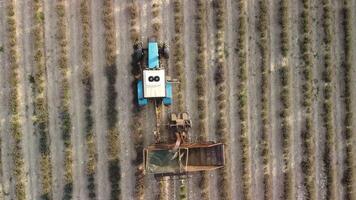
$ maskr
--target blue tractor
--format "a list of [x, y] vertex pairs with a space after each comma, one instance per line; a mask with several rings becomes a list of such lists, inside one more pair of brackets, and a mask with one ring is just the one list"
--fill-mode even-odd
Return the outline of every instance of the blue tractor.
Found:
[[162, 65], [161, 59], [169, 59], [169, 53], [167, 45], [164, 44], [160, 45], [154, 40], [149, 40], [148, 43], [147, 48], [143, 48], [142, 43], [139, 43], [134, 46], [134, 60], [140, 68], [140, 74], [139, 79], [137, 83], [137, 100], [139, 106], [143, 106], [147, 105], [150, 99], [154, 100], [157, 105], [159, 102], [163, 102], [164, 105], [172, 105], [172, 83], [166, 73], [165, 69]]

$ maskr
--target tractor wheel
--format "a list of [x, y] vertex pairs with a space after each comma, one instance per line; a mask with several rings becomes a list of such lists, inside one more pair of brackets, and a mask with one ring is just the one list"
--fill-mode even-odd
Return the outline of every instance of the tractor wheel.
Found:
[[162, 54], [165, 59], [168, 59], [169, 57], [169, 49], [167, 44], [163, 44], [162, 50]]
[[140, 62], [143, 58], [143, 52], [142, 48], [138, 47], [140, 48], [135, 49], [134, 52], [134, 58], [136, 62]]

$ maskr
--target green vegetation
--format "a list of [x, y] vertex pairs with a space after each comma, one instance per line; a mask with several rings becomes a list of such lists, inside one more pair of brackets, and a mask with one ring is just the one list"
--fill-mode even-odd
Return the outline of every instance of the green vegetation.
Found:
[[312, 70], [313, 68], [311, 48], [311, 33], [310, 0], [302, 0], [302, 5], [303, 7], [301, 15], [301, 32], [302, 38], [300, 46], [302, 57], [303, 64], [302, 65], [302, 72], [303, 78], [301, 103], [305, 112], [304, 120], [302, 129], [301, 133], [302, 149], [302, 160], [300, 164], [303, 175], [303, 183], [306, 189], [305, 194], [306, 198], [316, 199], [312, 196], [315, 194], [315, 158], [314, 154], [315, 150], [314, 139], [314, 131], [312, 119], [312, 107], [311, 105], [313, 100], [312, 97], [312, 77], [313, 79]]
[[69, 65], [67, 47], [66, 25], [65, 8], [65, 0], [58, 0], [56, 6], [57, 22], [56, 39], [58, 42], [59, 53], [58, 54], [58, 67], [60, 71], [61, 76], [60, 85], [60, 105], [59, 109], [60, 123], [60, 128], [64, 145], [64, 180], [65, 182], [63, 199], [72, 199], [73, 187], [73, 173], [72, 169], [73, 159], [72, 151], [71, 134], [71, 118], [69, 109], [70, 101], [70, 89], [68, 77], [69, 69]]
[[248, 200], [252, 199], [251, 194], [251, 180], [249, 167], [250, 163], [249, 152], [248, 148], [249, 144], [248, 129], [247, 117], [248, 113], [247, 100], [248, 102], [247, 91], [247, 64], [246, 59], [247, 49], [246, 45], [247, 41], [247, 37], [246, 33], [247, 27], [246, 1], [242, 0], [238, 0], [238, 14], [239, 12], [238, 20], [237, 43], [238, 65], [237, 63], [238, 71], [238, 83], [237, 88], [239, 89], [238, 94], [238, 114], [240, 122], [240, 140], [241, 154], [242, 182], [242, 198]]
[[82, 74], [81, 80], [84, 87], [84, 95], [85, 117], [85, 141], [87, 148], [88, 159], [86, 164], [86, 168], [85, 172], [87, 177], [87, 188], [89, 193], [88, 196], [91, 199], [96, 199], [96, 189], [95, 178], [97, 166], [96, 136], [93, 127], [94, 121], [91, 107], [93, 99], [92, 93], [93, 87], [93, 77], [91, 57], [92, 53], [91, 44], [90, 31], [91, 27], [90, 16], [90, 2], [87, 0], [81, 0], [80, 5], [81, 31], [82, 29], [81, 42]]
[[268, 0], [262, 0], [258, 2], [259, 10], [259, 15], [257, 21], [257, 28], [259, 39], [258, 46], [260, 51], [261, 57], [261, 64], [260, 68], [261, 72], [261, 83], [260, 87], [261, 97], [261, 106], [262, 104], [261, 113], [262, 127], [259, 146], [260, 146], [259, 152], [262, 159], [264, 175], [263, 173], [264, 196], [264, 199], [272, 199], [271, 189], [272, 185], [272, 181], [270, 176], [269, 165], [269, 159], [270, 155], [269, 151], [269, 143], [268, 139], [270, 134], [269, 125], [269, 103], [268, 99], [269, 91], [269, 78], [270, 80], [269, 71], [269, 41], [269, 23]]
[[51, 158], [50, 145], [49, 134], [48, 125], [49, 127], [48, 108], [46, 90], [46, 68], [44, 54], [44, 23], [43, 6], [41, 1], [33, 0], [33, 7], [34, 15], [33, 17], [34, 21], [34, 25], [32, 31], [32, 35], [34, 43], [34, 65], [35, 77], [33, 78], [34, 98], [34, 123], [35, 131], [40, 137], [39, 147], [40, 151], [41, 187], [42, 192], [41, 199], [52, 199], [52, 173]]
[[25, 177], [24, 166], [24, 161], [22, 145], [22, 140], [23, 134], [21, 131], [20, 113], [19, 108], [20, 100], [19, 98], [20, 92], [18, 88], [19, 86], [19, 72], [18, 53], [17, 49], [16, 26], [16, 22], [14, 6], [15, 1], [9, 0], [6, 8], [7, 36], [7, 48], [9, 49], [7, 57], [9, 65], [10, 73], [9, 82], [10, 80], [10, 93], [9, 97], [10, 115], [10, 133], [12, 137], [14, 142], [12, 150], [13, 161], [13, 165], [12, 172], [15, 179], [15, 190], [16, 198], [20, 200], [26, 199], [25, 185], [27, 181]]
[[353, 154], [354, 150], [352, 144], [352, 137], [354, 132], [353, 127], [352, 121], [353, 115], [351, 107], [351, 90], [352, 86], [351, 79], [352, 57], [353, 52], [352, 39], [352, 13], [354, 9], [350, 8], [352, 4], [350, 0], [343, 0], [343, 14], [344, 48], [345, 54], [344, 61], [342, 64], [342, 68], [344, 71], [343, 75], [344, 77], [344, 90], [343, 92], [345, 108], [345, 113], [343, 125], [343, 135], [345, 139], [346, 143], [345, 152], [345, 156], [343, 161], [344, 167], [342, 178], [342, 183], [345, 188], [344, 199], [348, 200], [355, 199], [355, 195], [353, 190], [353, 186], [355, 183], [355, 178]]

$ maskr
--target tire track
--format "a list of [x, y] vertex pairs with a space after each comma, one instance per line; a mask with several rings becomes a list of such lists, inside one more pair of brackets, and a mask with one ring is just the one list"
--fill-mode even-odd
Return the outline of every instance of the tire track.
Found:
[[[300, 152], [301, 142], [300, 138], [302, 114], [301, 101], [301, 94], [300, 89], [302, 82], [302, 78], [300, 74], [301, 68], [301, 63], [300, 58], [301, 54], [299, 48], [299, 42], [301, 37], [299, 34], [299, 28], [300, 24], [299, 19], [301, 11], [301, 6], [299, 0], [295, 0], [290, 2], [289, 1], [290, 15], [290, 42], [291, 40], [290, 47], [289, 62], [291, 78], [291, 96], [290, 94], [291, 102], [291, 112], [290, 131], [291, 135], [290, 140], [290, 153], [286, 154], [291, 158], [290, 168], [284, 173], [288, 173], [289, 169], [292, 177], [289, 178], [287, 177], [284, 178], [288, 179], [289, 184], [283, 186], [283, 194], [282, 198], [290, 199], [296, 197], [295, 186], [296, 185], [301, 183], [302, 172], [299, 164], [301, 160], [302, 153]], [[284, 161], [285, 165], [287, 163]], [[288, 128], [288, 124], [286, 127]]]
[[258, 47], [256, 41], [258, 41], [258, 36], [256, 30], [256, 13], [258, 9], [258, 3], [254, 0], [250, 0], [247, 5], [248, 23], [249, 36], [249, 40], [248, 44], [249, 48], [247, 56], [248, 64], [248, 73], [250, 78], [248, 80], [248, 97], [249, 101], [248, 108], [249, 117], [248, 115], [248, 132], [250, 144], [249, 145], [249, 150], [251, 161], [251, 172], [254, 172], [251, 175], [251, 183], [252, 199], [261, 199], [263, 192], [261, 178], [263, 174], [261, 167], [261, 161], [258, 154], [258, 144], [259, 142], [257, 133], [260, 133], [261, 127], [261, 118], [258, 112], [258, 108], [260, 108], [260, 104], [257, 100], [261, 99], [260, 93], [258, 90], [261, 83], [260, 76], [261, 76], [260, 71], [257, 67], [261, 61], [259, 53], [257, 51]]
[[118, 67], [118, 75], [117, 79], [119, 80], [116, 85], [118, 89], [118, 103], [117, 101], [119, 116], [120, 148], [121, 146], [120, 155], [120, 165], [122, 169], [121, 178], [122, 181], [121, 188], [122, 193], [120, 198], [125, 199], [131, 199], [134, 195], [134, 186], [135, 174], [133, 170], [134, 166], [131, 161], [135, 159], [133, 148], [133, 139], [130, 128], [132, 125], [132, 116], [131, 111], [133, 110], [134, 88], [132, 84], [133, 80], [133, 77], [131, 73], [132, 65], [131, 67], [132, 58], [131, 56], [133, 52], [132, 49], [134, 41], [131, 41], [130, 29], [129, 24], [130, 16], [129, 7], [130, 1], [127, 1], [127, 5], [122, 6], [122, 2], [117, 0], [115, 3], [117, 10], [115, 18], [117, 38], [118, 56], [116, 63]]
[[239, 77], [238, 67], [235, 65], [239, 63], [238, 55], [239, 47], [237, 47], [238, 41], [241, 34], [236, 34], [239, 30], [239, 24], [240, 22], [239, 15], [234, 13], [239, 13], [238, 6], [239, 3], [231, 0], [226, 0], [226, 11], [227, 21], [226, 28], [227, 30], [225, 36], [226, 40], [225, 47], [227, 50], [226, 58], [227, 62], [228, 72], [229, 98], [228, 96], [229, 102], [228, 106], [229, 112], [229, 118], [230, 130], [229, 135], [230, 139], [229, 143], [230, 149], [230, 169], [231, 177], [230, 179], [231, 183], [229, 187], [231, 194], [232, 199], [241, 198], [242, 196], [242, 189], [241, 184], [239, 180], [242, 180], [242, 172], [241, 174], [242, 166], [238, 164], [242, 160], [241, 152], [241, 145], [238, 140], [241, 140], [240, 133], [241, 127], [240, 125], [241, 121], [238, 116], [239, 109], [239, 101], [238, 97], [240, 89], [238, 85], [240, 81], [237, 81], [235, 77]]
[[[188, 0], [183, 0], [183, 38], [184, 44], [183, 45], [184, 52], [184, 76], [186, 81], [185, 84], [185, 89], [183, 93], [187, 111], [189, 112], [192, 123], [192, 126], [189, 133], [190, 140], [193, 142], [196, 142], [199, 136], [199, 122], [198, 112], [194, 112], [195, 108], [197, 108], [197, 95], [195, 78], [197, 75], [195, 68], [196, 64], [196, 60], [195, 59], [197, 55], [196, 51], [197, 47], [196, 38], [196, 32], [195, 19], [196, 15], [195, 10], [196, 10], [196, 6], [195, 2]], [[191, 175], [187, 181], [187, 189], [188, 191], [187, 198], [194, 200], [201, 199], [201, 192], [199, 186], [200, 183], [199, 178], [200, 175]]]
[[108, 179], [109, 175], [107, 170], [108, 168], [108, 156], [106, 150], [106, 146], [107, 142], [105, 136], [108, 131], [107, 127], [107, 123], [105, 120], [105, 110], [107, 98], [105, 93], [107, 86], [105, 79], [104, 72], [105, 61], [104, 48], [104, 27], [102, 21], [102, 3], [99, 1], [91, 0], [91, 5], [90, 9], [91, 15], [91, 31], [92, 35], [91, 39], [92, 47], [92, 53], [93, 59], [92, 63], [93, 69], [93, 89], [94, 87], [93, 98], [94, 102], [93, 103], [94, 120], [95, 122], [94, 127], [94, 131], [96, 134], [97, 149], [98, 153], [97, 168], [98, 170], [96, 175], [97, 193], [97, 199], [109, 199], [110, 195], [110, 187], [106, 187], [110, 184]]
[[56, 33], [56, 18], [54, 9], [55, 1], [51, 0], [44, 3], [44, 17], [46, 20], [44, 24], [45, 50], [45, 58], [47, 73], [47, 84], [48, 97], [49, 125], [49, 137], [51, 141], [50, 148], [50, 152], [53, 152], [51, 158], [52, 172], [52, 183], [53, 199], [61, 199], [63, 190], [64, 182], [63, 178], [64, 176], [64, 171], [62, 165], [64, 157], [62, 139], [60, 135], [60, 131], [59, 122], [60, 120], [58, 115], [60, 102], [59, 104], [60, 97], [59, 92], [59, 72], [57, 68], [58, 50], [57, 45], [55, 41]]
[[21, 35], [19, 39], [21, 42], [19, 47], [22, 51], [21, 64], [21, 82], [22, 88], [20, 89], [22, 94], [23, 102], [22, 109], [24, 121], [23, 134], [24, 132], [24, 152], [25, 172], [28, 182], [26, 190], [27, 198], [32, 199], [38, 199], [39, 193], [37, 186], [38, 186], [38, 171], [35, 169], [38, 169], [37, 164], [38, 161], [36, 157], [38, 151], [37, 147], [38, 147], [37, 137], [34, 133], [34, 127], [32, 122], [33, 112], [33, 103], [32, 105], [33, 97], [33, 86], [30, 81], [29, 77], [33, 74], [32, 65], [32, 56], [34, 55], [32, 47], [31, 38], [32, 32], [32, 20], [33, 16], [32, 12], [32, 5], [30, 1], [24, 1], [22, 2], [18, 2], [17, 6], [21, 14], [19, 17], [21, 20], [19, 25], [21, 28]]
[[69, 84], [73, 91], [71, 96], [70, 103], [70, 111], [72, 118], [73, 122], [72, 131], [73, 136], [71, 140], [73, 147], [73, 198], [78, 199], [87, 199], [88, 197], [87, 184], [85, 170], [85, 166], [87, 155], [85, 151], [84, 135], [85, 135], [84, 115], [85, 111], [84, 102], [85, 97], [83, 95], [84, 90], [81, 86], [81, 72], [82, 68], [81, 63], [81, 37], [82, 33], [81, 26], [77, 23], [81, 23], [80, 18], [80, 2], [75, 0], [70, 0], [68, 3], [68, 15], [66, 16], [66, 20], [68, 23], [69, 40], [68, 45], [69, 52], [68, 53], [71, 75], [70, 74]]

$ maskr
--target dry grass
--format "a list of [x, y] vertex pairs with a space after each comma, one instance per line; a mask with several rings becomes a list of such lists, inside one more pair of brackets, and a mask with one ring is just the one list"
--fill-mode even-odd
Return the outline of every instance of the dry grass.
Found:
[[270, 154], [268, 136], [270, 135], [269, 124], [269, 103], [268, 98], [269, 92], [268, 88], [269, 88], [269, 51], [269, 22], [268, 1], [264, 0], [260, 0], [258, 6], [259, 4], [259, 14], [257, 22], [257, 27], [259, 39], [258, 46], [260, 51], [261, 57], [261, 64], [260, 68], [261, 72], [261, 84], [260, 88], [261, 96], [261, 104], [262, 106], [261, 111], [262, 127], [260, 139], [260, 147], [259, 152], [262, 159], [263, 167], [264, 175], [263, 173], [264, 196], [265, 199], [270, 199], [272, 196], [271, 192], [272, 182], [269, 169], [270, 168], [269, 163]]
[[[207, 118], [206, 120], [207, 112], [207, 103], [206, 98], [207, 100], [206, 87], [207, 84], [206, 79], [206, 42], [204, 39], [206, 36], [206, 2], [203, 0], [197, 0], [196, 3], [196, 39], [197, 47], [196, 68], [197, 72], [196, 81], [196, 85], [198, 97], [197, 99], [198, 107], [198, 113], [199, 117], [198, 126], [199, 135], [198, 133], [199, 140], [205, 141], [207, 138]], [[207, 173], [201, 173], [200, 178], [200, 183], [199, 185], [202, 192], [202, 199], [208, 199], [209, 190], [208, 187], [208, 178]]]
[[185, 81], [184, 60], [184, 50], [182, 42], [183, 40], [183, 35], [182, 30], [184, 21], [183, 17], [183, 13], [181, 0], [174, 0], [173, 5], [174, 3], [174, 28], [175, 32], [174, 39], [174, 54], [173, 52], [174, 67], [177, 78], [179, 82], [181, 83], [177, 84], [177, 89], [175, 93], [176, 95], [177, 102], [178, 112], [182, 112], [183, 111], [185, 106], [184, 105], [183, 92], [185, 89]]
[[353, 161], [354, 156], [353, 154], [354, 150], [352, 144], [352, 136], [354, 132], [353, 127], [352, 121], [353, 115], [351, 107], [351, 86], [352, 88], [351, 79], [352, 57], [354, 48], [352, 45], [352, 10], [351, 6], [352, 4], [350, 0], [343, 0], [343, 19], [344, 39], [344, 43], [345, 59], [342, 67], [344, 71], [344, 92], [343, 90], [345, 109], [345, 113], [343, 125], [343, 135], [345, 139], [346, 143], [345, 152], [345, 157], [343, 162], [344, 166], [344, 169], [342, 177], [342, 183], [345, 188], [344, 199], [348, 200], [355, 199], [355, 191], [353, 191], [353, 187], [355, 183], [354, 160]]
[[34, 67], [35, 75], [33, 83], [34, 91], [34, 122], [35, 132], [39, 134], [40, 138], [40, 147], [39, 147], [41, 156], [40, 157], [41, 181], [41, 192], [42, 190], [41, 199], [52, 199], [52, 173], [51, 158], [49, 134], [48, 128], [49, 124], [48, 113], [48, 108], [46, 96], [46, 68], [44, 56], [44, 29], [43, 10], [43, 6], [40, 1], [34, 0], [33, 2], [33, 6], [34, 16], [33, 14], [34, 26], [32, 31], [32, 35], [34, 43]]
[[[228, 111], [226, 106], [227, 104], [227, 85], [226, 81], [227, 77], [226, 72], [226, 59], [224, 42], [225, 38], [225, 32], [226, 6], [226, 2], [223, 0], [219, 1], [214, 1], [213, 6], [215, 17], [215, 24], [217, 32], [215, 36], [216, 48], [215, 53], [217, 56], [216, 63], [217, 67], [217, 71], [215, 73], [215, 79], [217, 90], [216, 97], [218, 106], [218, 110], [216, 132], [219, 139], [228, 145], [228, 138], [229, 127], [228, 123], [227, 116]], [[225, 165], [227, 166], [220, 170], [219, 171], [218, 183], [219, 191], [219, 196], [223, 199], [231, 199], [230, 193], [231, 195], [229, 180], [228, 167], [227, 169], [228, 164]], [[227, 161], [230, 159], [226, 159]]]
[[15, 190], [16, 198], [21, 200], [26, 199], [26, 195], [25, 186], [27, 181], [25, 177], [24, 166], [24, 161], [22, 145], [22, 140], [23, 134], [21, 131], [21, 126], [19, 110], [20, 99], [19, 98], [20, 92], [18, 88], [19, 86], [19, 70], [18, 57], [19, 55], [17, 51], [16, 24], [14, 5], [14, 1], [10, 0], [7, 5], [6, 10], [7, 34], [7, 40], [8, 42], [7, 47], [9, 50], [7, 55], [10, 72], [10, 78], [9, 76], [10, 86], [9, 104], [10, 106], [10, 133], [12, 137], [14, 142], [12, 150], [13, 162], [13, 167], [12, 172], [15, 179]]
[[116, 108], [117, 91], [115, 87], [116, 81], [117, 72], [116, 59], [116, 40], [115, 35], [114, 12], [114, 6], [112, 0], [104, 0], [103, 3], [103, 14], [102, 12], [105, 34], [104, 32], [105, 44], [105, 62], [106, 60], [105, 72], [107, 80], [107, 99], [106, 114], [108, 125], [108, 129], [107, 138], [108, 146], [107, 150], [109, 163], [109, 180], [111, 188], [110, 199], [113, 200], [120, 199], [120, 180], [121, 174], [119, 158], [120, 147], [119, 146], [119, 141], [118, 120], [118, 112]]
[[315, 194], [315, 158], [314, 154], [315, 150], [314, 139], [314, 134], [315, 134], [312, 121], [312, 107], [311, 105], [313, 100], [312, 95], [312, 81], [313, 77], [312, 73], [313, 65], [312, 67], [311, 43], [311, 18], [310, 13], [311, 9], [309, 0], [302, 0], [302, 5], [303, 7], [301, 17], [301, 31], [302, 39], [300, 45], [301, 52], [303, 61], [302, 68], [303, 81], [302, 86], [302, 99], [301, 103], [305, 112], [304, 120], [302, 129], [301, 133], [302, 149], [302, 160], [300, 164], [303, 174], [303, 182], [302, 182], [305, 187], [305, 197], [314, 199], [313, 195]]
[[[142, 120], [143, 122], [142, 110], [139, 106], [137, 102], [137, 96], [136, 92], [133, 97], [132, 102], [134, 106], [132, 109], [132, 113], [133, 113], [131, 121], [131, 130], [134, 140], [134, 148], [136, 153], [136, 157], [134, 161], [135, 171], [135, 187], [134, 194], [135, 198], [142, 200], [144, 199], [144, 183], [143, 164], [142, 166], [143, 158], [143, 137]], [[130, 29], [135, 31], [130, 32], [131, 39], [132, 45], [139, 41], [139, 37], [140, 33], [136, 28], [138, 15], [139, 10], [138, 5], [133, 2], [130, 7]], [[132, 62], [132, 66], [133, 70], [131, 71], [133, 76], [137, 75], [136, 69], [138, 68], [137, 64]], [[132, 90], [135, 91], [136, 87], [137, 80], [135, 78], [132, 83]]]
[[68, 77], [69, 69], [68, 55], [67, 48], [66, 21], [65, 0], [58, 0], [56, 5], [57, 23], [56, 38], [58, 45], [59, 50], [58, 59], [58, 67], [60, 71], [61, 76], [60, 85], [60, 105], [59, 109], [60, 123], [60, 128], [64, 145], [64, 178], [65, 184], [63, 194], [63, 199], [71, 199], [73, 194], [73, 171], [72, 167], [73, 161], [72, 149], [71, 136], [72, 132], [71, 131], [72, 124], [71, 123], [71, 118], [69, 109], [70, 101], [70, 90]]
[[152, 21], [153, 37], [159, 40], [160, 39], [161, 31], [161, 19], [160, 21], [159, 16], [161, 13], [161, 2], [157, 0], [153, 0], [151, 6]]
[[[283, 180], [284, 184], [283, 191], [283, 199], [292, 199], [292, 175], [291, 164], [289, 156], [291, 152], [290, 153], [291, 137], [291, 132], [290, 123], [288, 119], [290, 116], [290, 75], [290, 67], [288, 63], [284, 63], [279, 70], [279, 77], [280, 83], [282, 87], [280, 91], [281, 111], [280, 109], [281, 125], [282, 142], [283, 154]], [[280, 21], [281, 31], [280, 35], [281, 41], [281, 50], [284, 61], [289, 59], [290, 37], [289, 15], [289, 0], [281, 0], [280, 5]]]
[[85, 142], [87, 147], [88, 161], [87, 159], [85, 174], [86, 172], [87, 181], [88, 197], [91, 199], [96, 199], [96, 186], [95, 179], [97, 167], [97, 160], [96, 137], [93, 127], [94, 121], [91, 107], [93, 99], [92, 95], [93, 85], [92, 59], [91, 54], [92, 54], [91, 45], [90, 31], [91, 27], [90, 16], [90, 2], [86, 0], [82, 0], [80, 3], [81, 31], [82, 30], [81, 40], [82, 46], [81, 44], [82, 71], [81, 78], [84, 90], [85, 121]]
[[238, 33], [237, 42], [238, 66], [239, 73], [238, 74], [238, 83], [237, 88], [239, 88], [238, 95], [238, 113], [240, 121], [240, 138], [242, 157], [241, 156], [242, 179], [242, 198], [248, 200], [252, 199], [251, 194], [251, 180], [249, 166], [250, 166], [249, 149], [248, 150], [249, 142], [248, 136], [247, 109], [247, 65], [246, 58], [247, 50], [246, 46], [247, 38], [246, 32], [247, 28], [247, 24], [246, 3], [244, 0], [239, 0], [238, 5], [238, 14], [239, 12], [238, 21]]
[[333, 125], [333, 104], [334, 104], [331, 93], [333, 92], [331, 87], [332, 83], [332, 71], [331, 50], [330, 46], [333, 39], [331, 33], [331, 15], [330, 4], [329, 0], [323, 0], [323, 9], [322, 26], [324, 34], [325, 34], [323, 39], [324, 43], [324, 64], [323, 79], [324, 83], [323, 87], [324, 95], [324, 100], [322, 108], [323, 108], [323, 125], [325, 129], [325, 140], [323, 156], [323, 162], [325, 170], [327, 183], [327, 195], [331, 195], [331, 190], [333, 179], [334, 179], [332, 174], [335, 169], [332, 169], [332, 154], [331, 149], [334, 143], [334, 139], [335, 135]]

